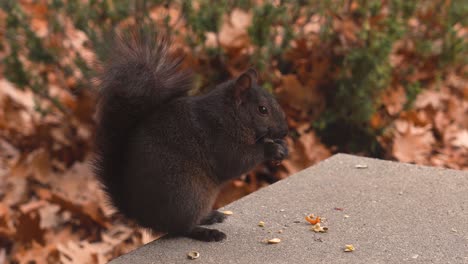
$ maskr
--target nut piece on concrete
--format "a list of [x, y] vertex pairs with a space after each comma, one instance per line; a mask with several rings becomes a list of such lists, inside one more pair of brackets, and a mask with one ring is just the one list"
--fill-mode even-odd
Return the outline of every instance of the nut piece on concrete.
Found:
[[231, 211], [221, 211], [221, 213], [223, 213], [225, 215], [233, 215], [233, 212]]
[[347, 252], [351, 252], [355, 250], [355, 247], [351, 244], [347, 245], [345, 245], [345, 247], [344, 251]]
[[189, 259], [193, 260], [199, 258], [200, 254], [200, 253], [196, 251], [192, 251], [188, 253], [187, 256]]
[[269, 245], [270, 244], [277, 244], [281, 242], [282, 241], [278, 238], [274, 238], [272, 239], [271, 239], [267, 241]]

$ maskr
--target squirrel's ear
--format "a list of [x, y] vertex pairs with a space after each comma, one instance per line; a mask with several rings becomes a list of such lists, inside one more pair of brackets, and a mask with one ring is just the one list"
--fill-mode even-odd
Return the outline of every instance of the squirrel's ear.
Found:
[[257, 82], [257, 73], [254, 69], [250, 68], [245, 72], [239, 76], [235, 83], [234, 91], [234, 95], [237, 103], [240, 104], [245, 98], [247, 91], [251, 88], [253, 84]]

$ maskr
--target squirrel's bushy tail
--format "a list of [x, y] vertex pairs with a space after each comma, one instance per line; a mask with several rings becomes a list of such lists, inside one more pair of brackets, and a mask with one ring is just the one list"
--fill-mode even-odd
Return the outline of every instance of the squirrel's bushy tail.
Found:
[[123, 178], [122, 172], [125, 165], [125, 155], [127, 143], [132, 129], [143, 119], [155, 109], [175, 98], [187, 95], [192, 85], [191, 75], [185, 70], [180, 69], [183, 57], [174, 57], [169, 54], [170, 43], [167, 38], [150, 34], [145, 36], [141, 33], [134, 32], [128, 35], [120, 35], [115, 38], [115, 43], [109, 53], [109, 58], [104, 62], [102, 70], [97, 82], [100, 93], [100, 100], [98, 106], [98, 120], [96, 135], [96, 156], [94, 162], [95, 173], [104, 186], [106, 191], [111, 197], [116, 207], [122, 211], [125, 208], [120, 208], [123, 203], [118, 199], [123, 196], [122, 192]]

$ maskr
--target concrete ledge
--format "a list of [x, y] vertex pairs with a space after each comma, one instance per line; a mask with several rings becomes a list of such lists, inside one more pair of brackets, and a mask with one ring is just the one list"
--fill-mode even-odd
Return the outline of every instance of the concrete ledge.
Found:
[[[297, 174], [245, 197], [223, 208], [235, 212], [224, 223], [214, 226], [226, 233], [228, 237], [224, 242], [205, 243], [184, 238], [159, 239], [112, 261], [113, 264], [128, 263], [307, 263], [468, 263], [468, 172], [439, 169], [339, 154]], [[315, 233], [310, 230], [311, 225], [305, 222], [304, 215], [312, 213], [326, 218], [326, 224], [329, 228], [328, 233]], [[187, 253], [194, 250], [201, 254], [197, 260], [187, 260]], [[282, 242], [274, 245], [264, 244], [263, 240], [278, 237]], [[345, 244], [353, 244], [357, 250], [348, 253], [343, 251]], [[265, 228], [258, 226], [259, 221], [265, 221]], [[355, 165], [368, 165], [363, 169], [358, 169]], [[334, 208], [343, 208], [342, 212]]]

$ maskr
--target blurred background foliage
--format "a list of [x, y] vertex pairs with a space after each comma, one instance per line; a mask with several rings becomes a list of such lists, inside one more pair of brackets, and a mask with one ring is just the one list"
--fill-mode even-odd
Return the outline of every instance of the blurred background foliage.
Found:
[[[50, 95], [47, 71], [53, 67], [66, 80], [71, 80], [74, 94], [81, 89], [92, 89], [90, 83], [94, 68], [92, 62], [81, 53], [68, 54], [67, 46], [60, 42], [61, 35], [66, 34], [66, 27], [73, 27], [86, 35], [82, 44], [97, 54], [100, 59], [104, 56], [112, 32], [122, 30], [135, 24], [146, 30], [164, 31], [174, 36], [181, 36], [181, 41], [195, 61], [199, 89], [208, 87], [232, 77], [236, 73], [250, 65], [255, 66], [262, 74], [262, 80], [266, 88], [273, 89], [278, 86], [278, 71], [281, 75], [296, 74], [301, 83], [313, 86], [324, 100], [323, 109], [311, 116], [310, 121], [325, 144], [338, 146], [340, 151], [367, 153], [374, 156], [382, 156], [382, 150], [376, 139], [391, 122], [374, 125], [370, 122], [382, 105], [378, 97], [393, 82], [401, 83], [407, 96], [406, 109], [411, 107], [412, 102], [427, 82], [437, 78], [444, 78], [446, 72], [455, 67], [466, 64], [467, 45], [462, 36], [457, 35], [456, 27], [466, 27], [468, 8], [464, 1], [406, 1], [402, 0], [322, 1], [226, 1], [161, 1], [139, 0], [106, 1], [90, 0], [50, 0], [43, 4], [31, 2], [30, 7], [44, 16], [48, 32], [40, 35], [34, 25], [34, 16], [41, 15], [28, 13], [21, 1], [5, 0], [0, 5], [7, 14], [2, 50], [4, 75], [20, 89], [31, 89], [36, 96], [48, 99], [58, 111], [69, 111], [58, 98]], [[252, 17], [242, 17], [233, 19], [248, 19], [253, 22], [241, 21], [237, 23], [248, 23], [247, 34], [235, 38], [222, 40], [221, 30], [228, 14], [237, 9], [250, 12]], [[402, 42], [410, 43], [415, 46], [400, 52], [409, 52], [405, 67], [399, 69], [392, 64], [390, 55], [396, 44]], [[415, 72], [430, 67], [431, 74], [426, 78], [412, 78]], [[43, 109], [39, 103], [35, 109], [46, 115], [52, 109]], [[63, 57], [71, 57], [65, 63]]]
[[[61, 175], [90, 175], [84, 165], [92, 150], [93, 118], [96, 95], [93, 78], [100, 68], [99, 63], [110, 51], [112, 34], [138, 27], [145, 31], [163, 32], [173, 37], [174, 51], [186, 54], [186, 66], [193, 69], [196, 82], [195, 94], [206, 92], [218, 83], [234, 77], [250, 66], [258, 69], [264, 87], [276, 95], [287, 113], [290, 130], [289, 144], [293, 152], [281, 167], [262, 166], [231, 184], [217, 202], [219, 206], [313, 164], [338, 151], [414, 163], [461, 169], [468, 169], [468, 44], [468, 4], [462, 0], [407, 1], [403, 0], [278, 0], [272, 1], [250, 0], [196, 0], [1, 0], [0, 5], [0, 148], [3, 152], [0, 174], [6, 179], [2, 185], [3, 223], [17, 222], [7, 226], [0, 237], [7, 254], [16, 262], [31, 257], [27, 252], [48, 249], [46, 258], [58, 259], [92, 255], [101, 261], [121, 253], [146, 241], [143, 233], [128, 228], [129, 223], [113, 217], [103, 204], [103, 198], [72, 199], [73, 191], [59, 190]], [[79, 249], [68, 246], [56, 246], [64, 241], [44, 243], [48, 233], [38, 226], [32, 237], [20, 232], [18, 226], [36, 221], [33, 212], [59, 204], [61, 212], [72, 211], [72, 218], [63, 216], [54, 223], [62, 228], [51, 232], [66, 232], [64, 226], [77, 229], [75, 218], [88, 225], [70, 240], [78, 241]], [[114, 237], [119, 243], [100, 242], [112, 249], [103, 253], [93, 246], [105, 235]], [[3, 213], [26, 204], [30, 206], [20, 212]], [[19, 182], [31, 184], [17, 192]], [[25, 243], [15, 247], [12, 242], [20, 238]], [[92, 203], [100, 204], [98, 208], [89, 210]], [[120, 228], [118, 240], [115, 228]], [[36, 205], [43, 199], [47, 204]], [[93, 181], [86, 176], [82, 180]]]

